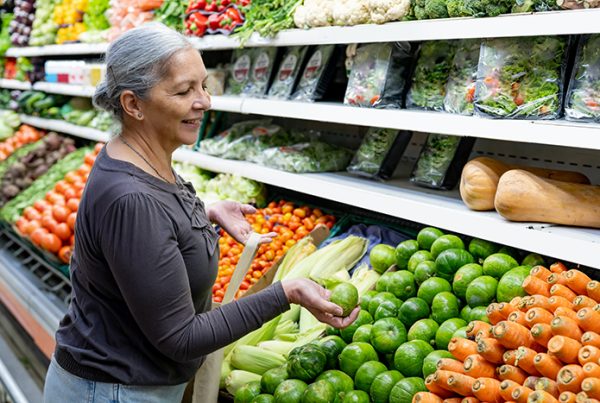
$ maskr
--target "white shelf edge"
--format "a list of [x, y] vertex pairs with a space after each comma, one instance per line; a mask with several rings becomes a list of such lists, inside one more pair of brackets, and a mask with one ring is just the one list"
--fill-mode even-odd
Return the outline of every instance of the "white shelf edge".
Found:
[[600, 258], [596, 252], [600, 245], [600, 230], [591, 230], [554, 226], [546, 226], [543, 230], [535, 229], [541, 224], [518, 223], [508, 222], [494, 212], [475, 212], [470, 210], [459, 200], [415, 189], [395, 188], [391, 185], [338, 174], [295, 174], [268, 168], [246, 162], [221, 159], [195, 152], [181, 149], [175, 152], [174, 160], [193, 163], [201, 168], [217, 172], [236, 174], [267, 184], [285, 188], [369, 210], [476, 237], [600, 269]]
[[40, 91], [58, 94], [75, 96], [84, 97], [92, 97], [95, 91], [95, 87], [87, 85], [77, 85], [56, 83], [40, 82], [36, 82], [33, 86], [33, 90]]
[[6, 79], [2, 78], [1, 80], [0, 78], [0, 88], [14, 89], [19, 90], [30, 90], [32, 87], [31, 83], [26, 81], [22, 81], [11, 79]]
[[61, 56], [65, 55], [102, 54], [107, 51], [109, 44], [107, 43], [90, 44], [78, 43], [73, 44], [36, 46], [26, 47], [12, 47], [7, 50], [6, 55], [8, 57], [20, 57], [43, 56]]
[[64, 121], [58, 120], [48, 119], [26, 115], [20, 115], [20, 118], [23, 123], [42, 129], [50, 130], [62, 133], [70, 134], [82, 138], [94, 141], [103, 142], [108, 141], [110, 137], [109, 133], [94, 129], [75, 125]]

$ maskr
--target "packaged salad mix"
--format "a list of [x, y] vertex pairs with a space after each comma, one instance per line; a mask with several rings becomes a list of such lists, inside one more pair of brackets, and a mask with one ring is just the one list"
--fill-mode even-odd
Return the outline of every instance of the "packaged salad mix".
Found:
[[225, 90], [225, 95], [241, 95], [250, 78], [250, 74], [253, 61], [253, 49], [237, 49], [233, 51], [232, 58], [229, 68], [229, 72]]
[[244, 88], [242, 91], [243, 95], [255, 97], [261, 97], [266, 95], [276, 60], [278, 48], [274, 47], [267, 47], [265, 48], [255, 48], [253, 51], [252, 60], [253, 60], [248, 79]]
[[341, 171], [345, 170], [352, 156], [351, 150], [329, 144], [319, 140], [312, 140], [287, 146], [269, 148], [263, 151], [258, 162], [262, 165], [276, 169], [297, 173], [306, 173], [329, 172]]
[[563, 82], [566, 68], [568, 37], [548, 37], [506, 38], [485, 40], [482, 44], [478, 69], [475, 96], [475, 110], [479, 115], [498, 118], [529, 119], [554, 119], [560, 117], [563, 94]]
[[362, 45], [356, 50], [349, 78], [344, 100], [344, 104], [365, 107], [388, 108], [401, 108], [412, 56], [410, 42], [397, 42], [395, 43], [379, 43]]
[[236, 123], [226, 130], [211, 138], [208, 138], [201, 141], [198, 148], [199, 152], [215, 156], [222, 156], [227, 150], [230, 144], [236, 140], [246, 135], [251, 133], [254, 128], [261, 126], [266, 126], [270, 125], [271, 121], [270, 119], [261, 119], [257, 120], [250, 120]]
[[283, 99], [288, 99], [292, 93], [303, 64], [308, 47], [306, 46], [288, 47], [283, 56], [268, 93], [268, 98]]
[[335, 62], [340, 52], [336, 45], [321, 45], [314, 48], [309, 53], [308, 60], [303, 70], [297, 87], [291, 98], [292, 100], [301, 101], [319, 101], [325, 94], [334, 74]]
[[407, 108], [443, 111], [444, 107], [444, 101], [446, 93], [446, 84], [447, 84], [455, 51], [455, 43], [450, 41], [431, 41], [426, 42], [421, 45], [415, 70], [412, 79], [412, 84], [407, 96]]
[[600, 123], [600, 34], [583, 36], [578, 46], [576, 57], [565, 108], [565, 115], [568, 120], [579, 120], [594, 121]]
[[444, 108], [446, 112], [464, 115], [472, 115], [474, 110], [475, 88], [481, 43], [479, 39], [460, 40], [457, 45], [456, 52], [453, 59], [446, 88], [446, 95], [444, 101]]

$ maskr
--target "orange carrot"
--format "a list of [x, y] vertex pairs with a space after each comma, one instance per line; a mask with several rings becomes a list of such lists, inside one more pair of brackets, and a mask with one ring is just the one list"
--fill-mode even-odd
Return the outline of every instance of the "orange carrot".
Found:
[[474, 341], [477, 342], [481, 339], [484, 338], [489, 338], [491, 335], [489, 331], [487, 330], [482, 330], [484, 329], [480, 330], [476, 333]]
[[540, 265], [536, 265], [538, 266], [534, 266], [530, 272], [530, 275], [532, 275], [544, 281], [545, 281], [549, 278], [548, 277], [553, 273], [545, 267]]
[[578, 322], [580, 321], [577, 317], [577, 312], [576, 312], [572, 309], [570, 309], [566, 307], [558, 307], [554, 312], [555, 317], [556, 316], [565, 316], [570, 318]]
[[515, 322], [509, 321], [500, 322], [492, 328], [492, 335], [506, 348], [511, 349], [515, 349], [521, 346], [530, 346], [534, 343], [534, 339], [527, 328]]
[[514, 311], [508, 316], [507, 320], [513, 322], [517, 323], [526, 327], [528, 327], [528, 324], [526, 320], [526, 313], [522, 311]]
[[530, 403], [557, 403], [558, 401], [556, 398], [549, 393], [542, 390], [538, 390], [529, 395], [527, 402]]
[[553, 333], [550, 325], [543, 323], [538, 323], [531, 328], [530, 333], [535, 341], [537, 343], [543, 346], [547, 346], [547, 344], [551, 337], [553, 337]]
[[572, 302], [565, 298], [560, 296], [553, 296], [548, 299], [548, 300], [550, 307], [549, 311], [555, 312], [558, 307], [564, 307], [572, 310], [573, 306]]
[[549, 393], [557, 399], [560, 394], [556, 382], [552, 379], [545, 377], [543, 377], [538, 379], [535, 385], [535, 390], [542, 390], [548, 393]]
[[485, 331], [489, 332], [492, 326], [490, 324], [483, 321], [475, 320], [476, 321], [471, 321], [467, 326], [466, 333], [468, 338], [470, 339], [474, 339], [476, 334], [480, 331]]
[[553, 355], [557, 358], [564, 363], [569, 364], [573, 364], [578, 362], [578, 353], [582, 346], [580, 342], [574, 339], [568, 337], [562, 336], [555, 336], [548, 342], [548, 349], [549, 353]]
[[591, 377], [590, 378], [586, 378], [582, 381], [581, 388], [590, 398], [596, 399], [600, 399], [600, 379]]
[[519, 304], [518, 309], [526, 313], [529, 308], [528, 307], [530, 303], [531, 299], [531, 296], [526, 296], [521, 299], [521, 303]]
[[484, 359], [481, 355], [477, 354], [472, 354], [466, 358], [464, 362], [464, 366], [465, 374], [474, 378], [485, 377], [494, 377], [495, 373], [495, 366]]
[[433, 393], [442, 398], [448, 398], [454, 396], [454, 393], [446, 389], [447, 385], [445, 384], [442, 385], [441, 382], [437, 382], [435, 378], [435, 373], [429, 375], [425, 380], [425, 385], [428, 390]]
[[498, 380], [491, 378], [482, 377], [477, 379], [474, 383], [472, 387], [472, 391], [476, 398], [484, 402], [490, 402], [501, 403], [503, 399], [499, 391], [500, 382]]
[[526, 387], [532, 390], [535, 390], [535, 386], [540, 377], [536, 376], [530, 376], [524, 381], [522, 386]]
[[531, 375], [537, 376], [541, 375], [539, 371], [536, 368], [534, 364], [534, 359], [537, 354], [536, 351], [526, 347], [519, 347], [517, 350], [517, 356], [516, 365], [522, 369], [526, 372]]
[[542, 295], [548, 297], [550, 296], [550, 286], [547, 281], [545, 281], [535, 276], [529, 275], [523, 280], [522, 287], [525, 292], [530, 295], [537, 295], [535, 294]]
[[560, 273], [564, 272], [568, 270], [566, 266], [560, 262], [556, 262], [549, 267], [550, 271], [554, 273]]
[[525, 318], [528, 324], [528, 327], [531, 327], [536, 324], [541, 323], [545, 323], [549, 324], [553, 318], [553, 314], [550, 312], [540, 307], [536, 307], [528, 310]]
[[449, 358], [441, 358], [437, 363], [436, 368], [439, 370], [454, 371], [452, 372], [464, 373], [464, 369], [463, 364], [461, 361], [455, 359]]
[[587, 402], [588, 398], [587, 394], [585, 392], [581, 391], [582, 392], [577, 393], [576, 398], [576, 402], [579, 403], [583, 403]]
[[572, 392], [564, 392], [560, 394], [559, 398], [559, 402], [562, 403], [576, 403], [576, 395]]
[[527, 377], [527, 375], [524, 371], [517, 367], [512, 365], [503, 365], [498, 368], [498, 378], [501, 380], [509, 380], [517, 383], [521, 386]]
[[577, 313], [577, 319], [580, 327], [586, 331], [592, 331], [596, 333], [600, 333], [600, 312], [594, 310], [590, 308], [581, 308]]
[[482, 338], [477, 341], [477, 350], [480, 355], [488, 361], [495, 364], [499, 364], [503, 363], [503, 356], [505, 349], [499, 341], [494, 338], [487, 337], [489, 338]]
[[442, 403], [443, 399], [432, 393], [428, 392], [417, 392], [413, 397], [412, 403]]
[[566, 286], [572, 290], [575, 294], [582, 295], [587, 295], [587, 284], [593, 280], [584, 273], [576, 269], [570, 269], [565, 274], [566, 282]]
[[498, 307], [498, 311], [506, 318], [514, 311], [518, 309], [518, 308], [514, 306], [509, 303], [505, 303], [503, 302], [504, 303], [500, 303]]
[[499, 304], [495, 303], [491, 303], [486, 309], [486, 314], [492, 325], [494, 325], [501, 321], [506, 319], [499, 310]]
[[459, 338], [452, 338], [448, 346], [448, 351], [455, 357], [460, 361], [464, 361], [469, 355], [477, 353], [477, 344], [473, 341], [467, 339]]
[[585, 307], [594, 308], [598, 303], [593, 299], [584, 295], [578, 295], [573, 301], [574, 310], [577, 311]]
[[584, 402], [585, 403], [600, 403], [600, 400], [591, 398], [586, 398]]
[[572, 290], [565, 285], [559, 284], [554, 284], [550, 289], [550, 293], [552, 296], [557, 295], [561, 296], [571, 301], [577, 296]]
[[500, 384], [499, 389], [500, 395], [507, 401], [511, 399], [513, 390], [520, 385], [519, 383], [509, 380], [503, 380]]
[[594, 306], [593, 309], [596, 311], [600, 311], [600, 304], [598, 304]]
[[579, 350], [578, 357], [579, 362], [582, 366], [589, 362], [598, 363], [600, 358], [600, 349], [596, 347], [592, 346], [584, 346]]
[[529, 309], [537, 307], [542, 308], [548, 311], [553, 312], [552, 308], [549, 302], [549, 298], [545, 296], [541, 295], [533, 295], [528, 298], [527, 303], [527, 309]]
[[563, 367], [559, 372], [557, 379], [558, 387], [561, 392], [569, 391], [575, 393], [579, 392], [581, 384], [584, 378], [583, 370], [581, 366], [571, 364]]
[[516, 360], [516, 350], [507, 350], [503, 355], [503, 360], [504, 364], [509, 365], [513, 365], [514, 367]]
[[508, 303], [511, 305], [517, 308], [519, 306], [522, 299], [522, 297], [515, 297]]
[[551, 321], [550, 326], [551, 326], [553, 335], [558, 335], [568, 337], [576, 340], [580, 340], [583, 334], [579, 327], [578, 322], [568, 317], [564, 316], [557, 316]]
[[450, 398], [443, 400], [443, 402], [441, 403], [460, 403], [462, 402], [462, 398]]
[[558, 284], [565, 285], [567, 280], [565, 279], [564, 272], [562, 273], [553, 273], [547, 280], [548, 284], [553, 285]]
[[461, 400], [461, 403], [480, 403], [480, 400], [475, 397], [471, 396], [470, 397], [466, 397]]
[[534, 358], [534, 365], [539, 372], [544, 376], [552, 379], [556, 379], [556, 377], [563, 365], [557, 358], [545, 353], [538, 353]]
[[517, 386], [513, 391], [511, 396], [514, 401], [518, 403], [527, 403], [528, 397], [534, 392], [532, 389], [522, 386]]
[[597, 302], [600, 303], [600, 282], [593, 280], [588, 283], [586, 287], [586, 294]]
[[600, 348], [600, 335], [597, 333], [593, 332], [589, 331], [591, 332], [584, 332], [581, 338], [581, 341], [583, 345], [589, 345], [594, 346]]
[[472, 396], [472, 387], [476, 379], [467, 375], [456, 373], [452, 373], [448, 378], [447, 383], [448, 389], [462, 396]]
[[583, 367], [583, 371], [585, 378], [589, 377], [600, 378], [600, 367], [597, 363], [591, 362], [587, 362]]

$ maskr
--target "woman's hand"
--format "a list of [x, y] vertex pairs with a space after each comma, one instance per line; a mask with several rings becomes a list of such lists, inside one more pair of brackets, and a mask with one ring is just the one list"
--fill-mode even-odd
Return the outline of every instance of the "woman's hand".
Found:
[[330, 325], [336, 328], [345, 328], [354, 322], [361, 308], [357, 307], [346, 317], [341, 317], [343, 311], [341, 307], [329, 301], [330, 293], [331, 292], [312, 281], [307, 279], [295, 279], [293, 280], [283, 281], [282, 285], [290, 303], [298, 304], [309, 310], [319, 321]]
[[[246, 214], [252, 214], [257, 211], [253, 206], [232, 201], [219, 201], [207, 207], [207, 214], [210, 221], [219, 225], [237, 241], [245, 245], [253, 230], [251, 226], [244, 216]], [[266, 234], [261, 234], [260, 244], [270, 243], [277, 234], [273, 232]]]

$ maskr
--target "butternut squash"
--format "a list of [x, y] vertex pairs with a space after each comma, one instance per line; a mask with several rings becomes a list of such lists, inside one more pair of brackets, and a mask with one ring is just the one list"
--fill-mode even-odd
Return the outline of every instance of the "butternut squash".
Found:
[[600, 228], [600, 186], [559, 181], [540, 177], [524, 170], [510, 170], [502, 175], [499, 182], [495, 198], [495, 208], [504, 218], [513, 221], [550, 223], [577, 226]]
[[529, 167], [506, 164], [500, 161], [487, 157], [477, 157], [468, 162], [464, 167], [462, 172], [460, 184], [460, 193], [463, 201], [471, 210], [493, 210], [495, 197], [498, 183], [502, 174], [512, 169], [522, 169], [533, 173], [541, 177], [568, 182], [587, 184], [591, 183], [585, 175], [578, 172], [546, 169], [545, 168]]

